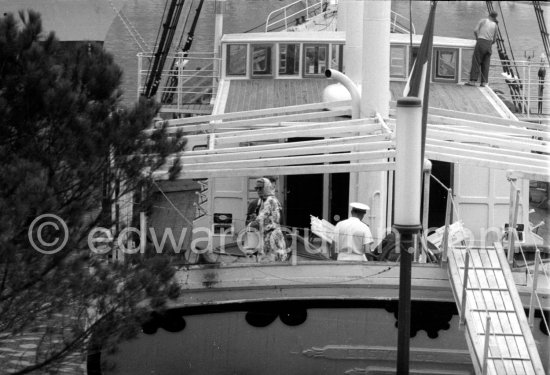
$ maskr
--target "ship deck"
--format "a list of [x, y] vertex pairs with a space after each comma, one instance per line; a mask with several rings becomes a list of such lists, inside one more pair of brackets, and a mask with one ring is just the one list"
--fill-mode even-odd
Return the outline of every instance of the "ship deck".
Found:
[[[501, 113], [497, 109], [487, 94], [487, 90], [476, 87], [466, 86], [457, 84], [441, 83], [430, 83], [430, 95], [429, 99], [430, 107], [445, 109], [460, 112], [467, 112], [500, 117]], [[394, 82], [390, 82], [391, 100], [395, 101], [404, 95], [402, 95], [406, 82]]]
[[258, 79], [256, 80], [231, 80], [227, 81], [228, 85], [223, 106], [225, 113], [247, 111], [261, 109], [282, 107], [289, 106], [322, 102], [322, 94], [325, 87], [336, 82], [334, 80], [324, 79], [283, 79], [275, 80], [271, 79], [267, 80]]
[[[268, 80], [256, 79], [258, 80], [226, 80], [226, 86], [220, 94], [223, 95], [217, 109], [217, 113], [228, 113], [306, 104], [322, 102], [322, 94], [325, 87], [336, 82], [329, 79], [290, 79]], [[491, 96], [489, 90], [456, 84], [442, 83], [430, 83], [430, 107], [450, 110], [460, 112], [466, 112], [499, 117], [503, 117], [502, 111]], [[390, 85], [391, 97], [392, 102], [396, 101], [402, 94], [406, 82], [391, 81]]]

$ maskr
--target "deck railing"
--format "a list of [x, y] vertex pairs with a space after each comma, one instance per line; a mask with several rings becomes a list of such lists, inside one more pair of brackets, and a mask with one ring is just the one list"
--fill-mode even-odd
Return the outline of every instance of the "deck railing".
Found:
[[[520, 78], [509, 76], [502, 72], [501, 64], [501, 60], [492, 60], [489, 76], [489, 82], [491, 87], [502, 99], [506, 99], [513, 103], [517, 103], [516, 110], [524, 115], [545, 114], [550, 114], [550, 75], [547, 79], [539, 80], [538, 73], [541, 68], [549, 69], [544, 63], [532, 61], [504, 61], [509, 67], [517, 68]], [[509, 85], [515, 85], [521, 90], [515, 91], [509, 89]], [[522, 92], [518, 94], [511, 92]]]
[[[508, 261], [514, 266], [514, 255], [518, 253], [521, 254], [521, 260], [523, 260], [529, 282], [531, 283], [531, 291], [528, 320], [531, 327], [534, 325], [534, 312], [537, 307], [543, 312], [541, 301], [537, 292], [537, 288], [539, 283], [539, 277], [543, 276], [547, 285], [550, 285], [550, 276], [546, 269], [550, 263], [547, 259], [543, 261], [540, 249], [536, 247], [534, 258], [532, 262], [533, 266], [531, 268], [527, 259], [526, 253], [519, 239], [517, 228], [517, 219], [521, 197], [521, 190], [516, 183], [518, 179], [514, 177], [512, 171], [508, 175], [508, 179], [510, 183], [510, 223], [508, 226], [506, 235], [508, 251]], [[547, 331], [550, 332], [549, 323], [543, 313], [542, 318]]]
[[[162, 73], [158, 89], [156, 95], [157, 100], [163, 104], [179, 109], [188, 104], [207, 103], [211, 103], [216, 98], [218, 82], [220, 75], [220, 58], [216, 57], [213, 53], [187, 53], [179, 52], [168, 55], [167, 61], [174, 62], [171, 69], [166, 69]], [[144, 86], [149, 70], [149, 65], [153, 57], [153, 53], [138, 53], [137, 93], [138, 97], [144, 92]]]
[[[313, 17], [323, 13], [331, 9], [335, 9], [334, 6], [338, 4], [337, 0], [328, 1], [326, 0], [299, 0], [273, 11], [268, 16], [265, 25], [265, 32], [276, 31], [284, 31], [292, 27], [302, 23]], [[391, 11], [391, 32], [400, 33], [409, 33], [409, 27], [412, 26], [412, 33], [415, 34], [415, 28], [408, 18], [396, 12]]]
[[328, 5], [328, 1], [322, 0], [299, 0], [273, 11], [268, 16], [265, 25], [265, 32], [287, 30], [290, 26], [294, 26], [298, 22], [305, 21], [318, 14], [322, 13]]

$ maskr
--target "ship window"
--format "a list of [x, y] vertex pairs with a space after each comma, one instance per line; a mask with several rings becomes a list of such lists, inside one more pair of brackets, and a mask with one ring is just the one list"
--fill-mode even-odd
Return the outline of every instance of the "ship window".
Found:
[[406, 74], [405, 70], [406, 64], [406, 50], [405, 46], [390, 46], [390, 76], [395, 77], [404, 78]]
[[343, 59], [343, 45], [339, 45], [335, 44], [331, 46], [331, 58], [330, 67], [331, 69], [335, 69], [339, 71], [342, 71]]
[[306, 44], [304, 47], [304, 77], [307, 77], [323, 75], [324, 77], [324, 73], [327, 68], [328, 58], [328, 45], [317, 45]]
[[227, 59], [226, 74], [233, 76], [242, 76], [246, 75], [246, 67], [247, 45], [245, 44], [227, 44]]
[[434, 59], [433, 80], [441, 82], [458, 82], [458, 49], [442, 48], [434, 48]]
[[272, 45], [252, 45], [252, 50], [251, 52], [252, 56], [251, 60], [252, 64], [252, 76], [268, 76], [273, 74], [272, 67]]
[[279, 75], [299, 75], [300, 44], [279, 44]]

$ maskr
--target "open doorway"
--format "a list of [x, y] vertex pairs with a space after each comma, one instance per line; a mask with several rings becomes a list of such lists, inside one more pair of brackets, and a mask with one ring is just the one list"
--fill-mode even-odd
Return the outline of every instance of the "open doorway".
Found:
[[290, 175], [286, 177], [286, 206], [285, 208], [286, 218], [285, 222], [287, 226], [298, 228], [302, 236], [305, 228], [310, 228], [310, 215], [322, 217], [323, 205], [323, 174], [311, 174], [309, 175]]
[[349, 173], [335, 173], [330, 175], [330, 195], [329, 193], [330, 205], [329, 216], [328, 221], [335, 225], [339, 221], [346, 219], [348, 217], [349, 195]]
[[451, 188], [453, 185], [453, 163], [431, 160], [432, 166], [432, 175], [446, 187], [444, 187], [432, 177], [430, 181], [429, 212], [428, 223], [428, 228], [441, 227], [445, 225], [445, 218], [448, 192], [446, 188]]

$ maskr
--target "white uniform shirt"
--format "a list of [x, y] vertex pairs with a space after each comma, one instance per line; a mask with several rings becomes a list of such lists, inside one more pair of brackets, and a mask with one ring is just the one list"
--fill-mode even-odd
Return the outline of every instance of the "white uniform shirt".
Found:
[[355, 217], [351, 217], [336, 224], [334, 240], [335, 242], [335, 249], [337, 253], [343, 253], [345, 252], [363, 255], [364, 254], [363, 245], [367, 245], [373, 242], [371, 231], [367, 225]]

